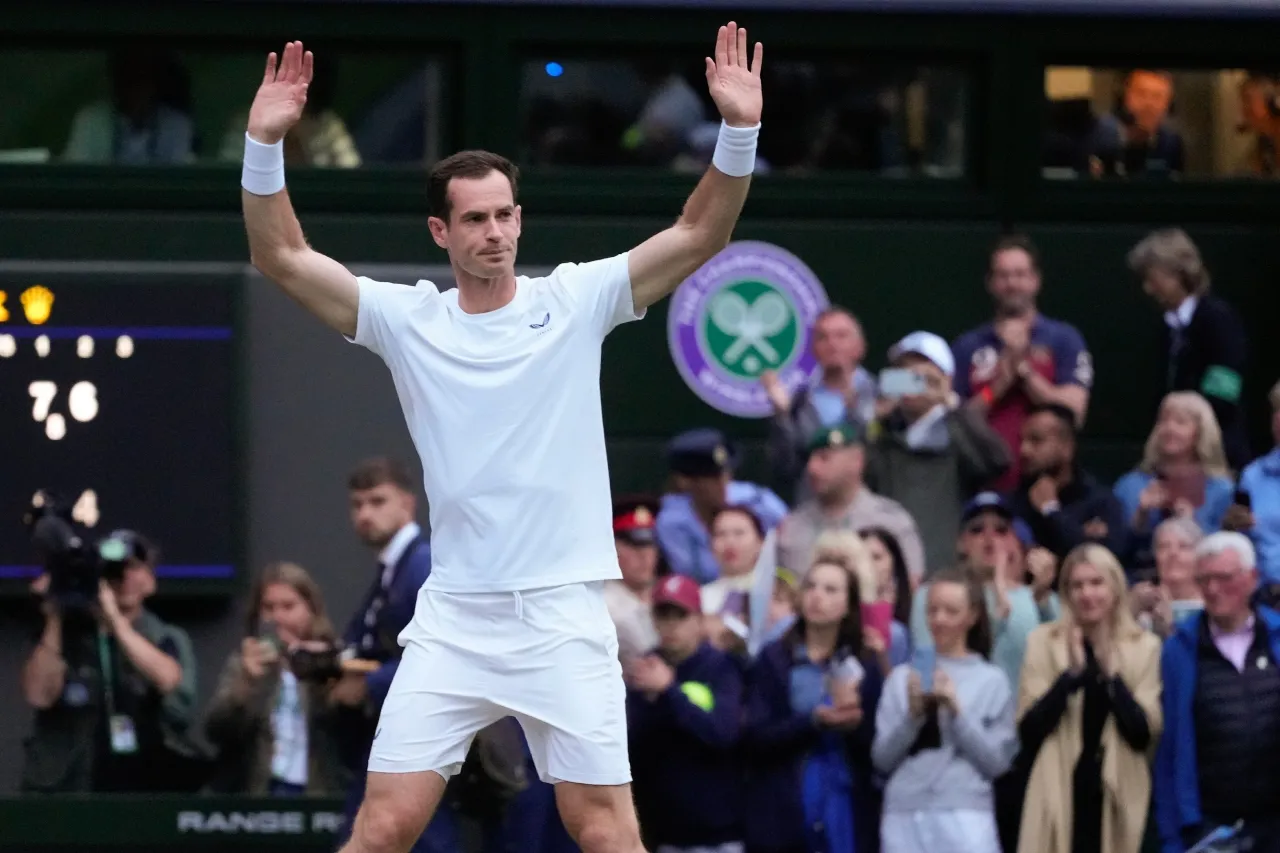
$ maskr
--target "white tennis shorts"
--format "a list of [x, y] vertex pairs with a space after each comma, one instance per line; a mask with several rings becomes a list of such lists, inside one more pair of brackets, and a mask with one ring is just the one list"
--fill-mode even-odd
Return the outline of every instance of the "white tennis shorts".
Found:
[[603, 584], [594, 581], [522, 592], [451, 594], [423, 589], [419, 592], [414, 620], [401, 636], [404, 653], [381, 712], [368, 766], [371, 772], [399, 773], [434, 771], [447, 779], [459, 771], [477, 731], [506, 716], [514, 716], [523, 728], [539, 776], [545, 783], [564, 781], [595, 785], [619, 785], [631, 782], [627, 745], [625, 700], [616, 633], [603, 599]]

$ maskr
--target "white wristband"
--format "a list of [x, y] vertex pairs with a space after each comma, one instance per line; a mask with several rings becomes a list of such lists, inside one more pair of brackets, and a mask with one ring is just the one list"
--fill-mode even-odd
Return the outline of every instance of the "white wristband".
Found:
[[751, 127], [732, 127], [722, 122], [712, 160], [714, 167], [724, 174], [733, 177], [746, 177], [754, 172], [756, 148], [761, 125], [758, 123]]
[[245, 147], [242, 174], [242, 188], [255, 195], [266, 196], [280, 192], [285, 186], [283, 147], [283, 141], [268, 145], [255, 141], [246, 131], [245, 138]]

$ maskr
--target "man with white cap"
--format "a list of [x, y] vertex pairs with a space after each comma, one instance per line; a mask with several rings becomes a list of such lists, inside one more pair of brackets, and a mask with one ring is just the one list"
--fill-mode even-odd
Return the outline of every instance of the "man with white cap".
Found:
[[916, 330], [889, 349], [890, 367], [881, 373], [877, 419], [868, 434], [866, 482], [870, 489], [903, 505], [915, 519], [925, 548], [927, 574], [954, 562], [954, 538], [965, 502], [1008, 468], [1011, 458], [1007, 445], [987, 423], [984, 413], [972, 406], [962, 406], [952, 386], [955, 364], [951, 349], [941, 336]]

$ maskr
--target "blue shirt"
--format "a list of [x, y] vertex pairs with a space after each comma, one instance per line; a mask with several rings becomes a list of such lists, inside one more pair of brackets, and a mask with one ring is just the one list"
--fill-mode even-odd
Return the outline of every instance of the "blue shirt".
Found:
[[[717, 580], [719, 569], [710, 547], [710, 534], [695, 511], [688, 495], [680, 493], [664, 494], [655, 525], [658, 541], [672, 571], [692, 578], [702, 584]], [[726, 506], [744, 506], [757, 517], [767, 532], [777, 525], [788, 512], [787, 506], [777, 495], [767, 488], [749, 482], [731, 481], [726, 488]]]
[[[1194, 511], [1194, 519], [1205, 535], [1218, 531], [1221, 527], [1223, 516], [1233, 500], [1234, 486], [1231, 480], [1223, 477], [1210, 477], [1206, 483], [1204, 503]], [[1138, 507], [1141, 493], [1156, 477], [1153, 473], [1135, 470], [1123, 476], [1116, 482], [1113, 491], [1122, 508], [1126, 524], [1131, 524]], [[1152, 535], [1156, 526], [1167, 516], [1159, 510], [1152, 510], [1148, 514], [1145, 532], [1141, 534], [1131, 530], [1128, 552], [1130, 558], [1150, 548]]]
[[1280, 583], [1280, 446], [1246, 466], [1240, 477], [1240, 487], [1249, 493], [1255, 524], [1249, 534], [1257, 549], [1258, 567], [1264, 583]]
[[877, 391], [876, 382], [865, 368], [858, 367], [853, 374], [852, 384], [856, 394], [856, 412], [846, 413], [846, 396], [833, 390], [818, 381], [810, 387], [809, 395], [815, 410], [823, 427], [831, 427], [847, 420], [857, 420], [867, 424], [874, 419], [874, 407]]

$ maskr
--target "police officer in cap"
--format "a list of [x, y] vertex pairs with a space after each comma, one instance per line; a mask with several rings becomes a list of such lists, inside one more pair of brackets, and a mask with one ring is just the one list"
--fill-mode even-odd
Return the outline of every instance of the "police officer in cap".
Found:
[[624, 662], [652, 651], [657, 645], [658, 639], [651, 615], [651, 594], [659, 572], [661, 560], [655, 532], [657, 501], [644, 497], [625, 497], [614, 501], [613, 524], [615, 543], [622, 580], [607, 581], [604, 592], [606, 604], [617, 631], [619, 643], [619, 656]]
[[700, 583], [707, 583], [719, 577], [719, 570], [710, 547], [710, 523], [716, 512], [724, 506], [744, 506], [753, 512], [768, 532], [787, 514], [787, 506], [773, 491], [757, 484], [734, 480], [732, 475], [738, 460], [737, 450], [719, 430], [706, 428], [688, 431], [673, 438], [667, 448], [668, 465], [673, 475], [675, 491], [664, 495], [656, 524], [658, 541], [673, 572], [691, 577]]

